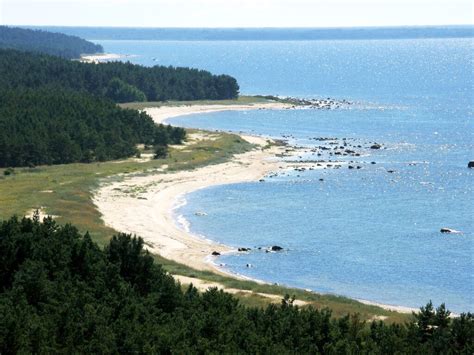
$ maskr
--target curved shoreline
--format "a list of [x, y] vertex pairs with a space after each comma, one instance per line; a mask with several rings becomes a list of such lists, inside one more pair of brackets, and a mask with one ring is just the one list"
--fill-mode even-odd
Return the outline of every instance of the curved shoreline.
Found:
[[[266, 282], [223, 270], [212, 259], [212, 252], [224, 253], [237, 252], [233, 248], [195, 235], [179, 227], [174, 215], [177, 202], [180, 197], [197, 190], [212, 186], [252, 181], [256, 181], [272, 171], [280, 170], [285, 163], [277, 160], [276, 155], [284, 152], [284, 147], [274, 146], [266, 150], [261, 149], [269, 142], [263, 137], [241, 135], [242, 138], [257, 146], [253, 151], [235, 155], [231, 161], [220, 164], [207, 166], [190, 171], [166, 173], [164, 166], [162, 173], [146, 176], [125, 176], [123, 181], [111, 183], [100, 187], [96, 192], [93, 199], [106, 225], [122, 232], [140, 235], [144, 240], [150, 251], [177, 262], [202, 271], [211, 271], [223, 275], [262, 283]], [[144, 110], [159, 124], [170, 118], [185, 115], [231, 110], [272, 109], [284, 109], [291, 106], [279, 103], [272, 104], [234, 105], [208, 105], [149, 108]], [[403, 313], [410, 313], [418, 310], [410, 307], [380, 304], [376, 302], [355, 299], [364, 304], [377, 306], [387, 310]], [[137, 196], [131, 196], [122, 191], [137, 187], [143, 191]]]
[[[282, 163], [274, 159], [275, 155], [283, 152], [283, 147], [274, 146], [263, 151], [262, 147], [267, 145], [267, 139], [253, 136], [242, 136], [242, 138], [257, 146], [257, 148], [242, 154], [235, 155], [231, 161], [222, 164], [210, 165], [190, 171], [183, 171], [168, 173], [163, 169], [162, 173], [145, 176], [125, 176], [123, 180], [101, 186], [96, 192], [93, 199], [106, 225], [122, 232], [140, 235], [152, 252], [199, 270], [206, 270], [228, 275], [228, 273], [220, 269], [208, 259], [212, 252], [224, 253], [234, 251], [230, 247], [204, 239], [182, 230], [175, 222], [173, 211], [178, 197], [205, 187], [258, 180], [271, 171], [277, 170]], [[238, 105], [227, 106], [223, 105], [183, 106], [146, 109], [156, 123], [161, 123], [168, 118], [188, 114], [227, 110], [270, 109], [287, 107], [288, 105], [272, 104]], [[141, 191], [131, 197], [129, 189]]]

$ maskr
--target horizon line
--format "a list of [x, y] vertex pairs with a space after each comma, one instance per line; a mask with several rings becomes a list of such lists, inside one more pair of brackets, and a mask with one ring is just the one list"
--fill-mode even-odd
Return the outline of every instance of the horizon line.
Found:
[[12, 24], [1, 24], [0, 26], [15, 27], [60, 27], [83, 28], [104, 28], [141, 29], [210, 29], [208, 30], [217, 29], [240, 29], [245, 30], [249, 29], [254, 30], [277, 29], [312, 30], [337, 29], [381, 29], [404, 28], [425, 28], [448, 27], [472, 27], [474, 30], [474, 24], [438, 24], [416, 25], [392, 25], [386, 26], [380, 25], [358, 26], [327, 26], [323, 27], [301, 26], [302, 27], [294, 26], [281, 26], [283, 27], [273, 26], [256, 27], [246, 26], [236, 26], [232, 27], [228, 26], [222, 27], [217, 26], [207, 27], [193, 27], [171, 26], [160, 27], [146, 26], [114, 26], [92, 25], [50, 25]]

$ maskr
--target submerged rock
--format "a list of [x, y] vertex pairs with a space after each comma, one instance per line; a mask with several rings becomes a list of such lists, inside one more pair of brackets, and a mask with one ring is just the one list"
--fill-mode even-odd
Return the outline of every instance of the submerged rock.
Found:
[[469, 161], [468, 164], [468, 168], [474, 168], [474, 161]]
[[283, 250], [283, 248], [277, 245], [275, 245], [271, 247], [270, 250], [273, 251], [279, 251]]
[[374, 144], [369, 148], [374, 149], [381, 149], [382, 147], [380, 144], [376, 143]]

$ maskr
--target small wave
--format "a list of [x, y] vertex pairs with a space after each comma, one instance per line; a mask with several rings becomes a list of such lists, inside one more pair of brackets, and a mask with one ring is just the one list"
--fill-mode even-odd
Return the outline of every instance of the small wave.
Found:
[[178, 195], [175, 200], [175, 204], [174, 202], [172, 209], [174, 210], [177, 210], [187, 205], [187, 200], [184, 195]]
[[180, 226], [185, 232], [190, 233], [190, 222], [182, 215], [178, 215], [176, 218], [176, 222], [179, 228]]

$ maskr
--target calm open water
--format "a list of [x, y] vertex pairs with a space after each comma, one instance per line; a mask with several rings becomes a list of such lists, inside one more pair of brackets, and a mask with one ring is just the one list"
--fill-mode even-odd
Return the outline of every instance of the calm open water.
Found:
[[[473, 98], [473, 38], [446, 39], [336, 40], [308, 41], [165, 41], [99, 40], [107, 52], [135, 55], [127, 60], [146, 65], [158, 64], [195, 67], [217, 73], [226, 73], [237, 77], [243, 94], [273, 94], [306, 97], [330, 97], [355, 101], [359, 104], [352, 109], [227, 112], [180, 117], [171, 120], [171, 124], [200, 128], [242, 131], [276, 137], [290, 134], [294, 136], [290, 143], [309, 146], [322, 144], [308, 139], [312, 137], [347, 138], [364, 145], [377, 140], [387, 148], [377, 151], [365, 150], [357, 160], [360, 170], [346, 168], [285, 173], [261, 183], [247, 183], [219, 186], [200, 190], [186, 196], [187, 203], [175, 212], [187, 220], [193, 233], [236, 247], [263, 247], [280, 244], [286, 250], [281, 253], [267, 253], [255, 249], [251, 253], [221, 256], [217, 262], [226, 264], [226, 270], [263, 280], [384, 303], [417, 307], [431, 299], [436, 303], [446, 302], [449, 309], [457, 312], [474, 310], [474, 171], [467, 169], [467, 162], [474, 159]], [[454, 228], [463, 234], [440, 234], [440, 227]], [[206, 216], [194, 215], [204, 211]]]

